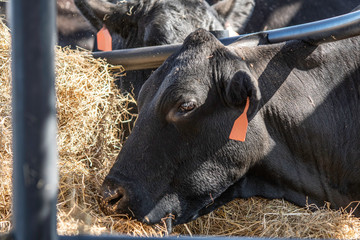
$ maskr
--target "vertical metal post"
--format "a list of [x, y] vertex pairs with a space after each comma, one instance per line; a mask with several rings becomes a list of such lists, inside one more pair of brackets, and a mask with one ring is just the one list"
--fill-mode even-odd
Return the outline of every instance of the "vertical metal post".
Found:
[[12, 76], [13, 90], [12, 94], [13, 108], [13, 150], [14, 154], [13, 185], [14, 236], [16, 240], [50, 240], [57, 239], [56, 228], [56, 217], [57, 185], [58, 181], [57, 164], [55, 99], [54, 50], [56, 37], [55, 28], [55, 15], [56, 9], [55, 0], [11, 0], [9, 13], [12, 35]]

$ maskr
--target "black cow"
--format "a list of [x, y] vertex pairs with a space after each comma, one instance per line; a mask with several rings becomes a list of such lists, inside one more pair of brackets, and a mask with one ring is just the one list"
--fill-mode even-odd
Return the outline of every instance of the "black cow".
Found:
[[[211, 211], [235, 198], [247, 198], [253, 196], [261, 196], [267, 198], [283, 198], [302, 207], [307, 203], [322, 206], [327, 200], [333, 208], [345, 207], [352, 201], [360, 199], [360, 36], [334, 42], [316, 45], [296, 40], [275, 44], [260, 44], [266, 41], [261, 36], [245, 38], [226, 47], [205, 30], [199, 29], [186, 38], [180, 50], [167, 59], [150, 77], [142, 87], [138, 98], [139, 115], [134, 128], [102, 186], [100, 205], [105, 214], [127, 213], [131, 216], [148, 223], [155, 223], [172, 213], [174, 224], [185, 223]], [[247, 115], [249, 122], [245, 142], [229, 139], [229, 135], [236, 119], [243, 113], [248, 98], [249, 104]]]

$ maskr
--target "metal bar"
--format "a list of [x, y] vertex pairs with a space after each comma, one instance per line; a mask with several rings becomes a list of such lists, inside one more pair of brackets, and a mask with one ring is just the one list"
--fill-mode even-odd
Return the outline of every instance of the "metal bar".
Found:
[[[76, 236], [59, 236], [59, 240], [99, 240], [97, 239], [106, 240], [138, 240], [143, 239], [145, 238], [139, 237], [135, 237], [123, 235], [103, 235], [99, 236], [83, 235], [78, 235]], [[267, 238], [245, 237], [232, 237], [210, 236], [170, 236], [168, 237], [163, 237], [160, 239], [167, 240], [266, 240]], [[159, 240], [159, 238], [157, 237], [146, 237], [146, 240]], [[289, 238], [282, 238], [278, 240], [290, 240]], [[300, 240], [301, 239], [295, 238], [291, 238], [291, 240]]]
[[259, 32], [240, 35], [238, 36], [220, 39], [220, 40], [224, 45], [228, 45], [240, 39], [250, 36], [260, 34], [266, 34], [268, 39], [268, 43], [278, 43], [290, 40], [303, 40], [316, 43], [327, 42], [339, 40], [359, 35], [360, 33], [360, 10], [350, 13], [326, 19], [308, 23], [297, 25], [276, 29]]
[[360, 11], [355, 11], [350, 13], [335, 17], [327, 19], [309, 23], [287, 27], [281, 29], [265, 31], [268, 35], [268, 39], [270, 43], [276, 43], [296, 39], [309, 41], [316, 42], [325, 42], [334, 41], [351, 37], [355, 36], [360, 34]]
[[[319, 21], [298, 25], [272, 30], [255, 33], [241, 35], [234, 37], [218, 39], [225, 45], [228, 45], [240, 39], [251, 35], [266, 34], [268, 38], [269, 43], [276, 43], [296, 39], [310, 41], [316, 43], [338, 40], [355, 36], [360, 34], [360, 10], [346, 14]], [[166, 45], [150, 47], [117, 50], [106, 52], [96, 52], [92, 53], [95, 58], [105, 58], [110, 64], [117, 65], [123, 65], [126, 70], [136, 70], [154, 68], [158, 67], [172, 54], [180, 48], [181, 44], [174, 45]]]
[[56, 228], [56, 211], [58, 175], [57, 170], [56, 127], [54, 57], [55, 44], [56, 40], [55, 23], [56, 9], [55, 0], [10, 0], [10, 21], [12, 33], [12, 79], [13, 89], [12, 96], [13, 108], [12, 112], [13, 122], [13, 166], [13, 210], [14, 228], [13, 235], [16, 240], [52, 240], [57, 239]]
[[92, 53], [94, 57], [99, 58], [105, 58], [110, 63], [114, 65], [121, 65], [127, 70], [132, 70], [147, 69], [156, 68], [162, 64], [167, 58], [181, 47], [181, 44], [175, 44], [173, 45], [164, 45], [152, 47], [135, 48], [120, 50], [116, 50], [105, 52], [96, 52]]

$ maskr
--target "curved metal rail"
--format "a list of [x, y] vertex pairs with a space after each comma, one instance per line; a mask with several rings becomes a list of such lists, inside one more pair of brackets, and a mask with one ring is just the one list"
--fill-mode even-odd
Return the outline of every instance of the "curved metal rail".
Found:
[[[271, 30], [232, 37], [219, 39], [224, 45], [228, 45], [245, 37], [260, 34], [266, 34], [269, 43], [277, 43], [285, 41], [298, 39], [316, 43], [335, 41], [355, 36], [360, 34], [360, 10], [335, 17], [309, 23]], [[181, 44], [176, 44], [172, 45], [167, 45], [148, 47], [137, 48], [117, 50], [106, 52], [96, 52], [92, 53], [95, 58], [105, 58], [110, 64], [117, 65], [122, 65], [127, 70], [135, 70], [157, 68], [173, 53], [180, 48]]]

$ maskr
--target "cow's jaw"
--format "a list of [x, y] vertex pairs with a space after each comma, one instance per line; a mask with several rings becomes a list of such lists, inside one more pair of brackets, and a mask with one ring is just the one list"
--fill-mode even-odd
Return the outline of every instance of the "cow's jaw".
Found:
[[209, 195], [209, 198], [203, 199], [201, 204], [197, 204], [196, 207], [191, 207], [191, 203], [181, 199], [176, 193], [172, 194], [168, 194], [163, 197], [149, 213], [143, 219], [139, 219], [148, 224], [154, 224], [164, 222], [167, 228], [177, 225], [192, 221], [198, 218], [211, 212], [229, 202], [235, 198], [239, 195], [238, 189], [242, 184], [242, 178], [239, 181], [232, 185], [228, 188], [222, 193], [217, 196], [213, 196]]
[[176, 206], [180, 206], [179, 204], [179, 200], [176, 194], [168, 194], [163, 197], [147, 215], [141, 219], [138, 219], [150, 225], [160, 223], [164, 223], [169, 234], [172, 230], [172, 226], [176, 224], [177, 213], [180, 209]]

